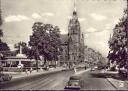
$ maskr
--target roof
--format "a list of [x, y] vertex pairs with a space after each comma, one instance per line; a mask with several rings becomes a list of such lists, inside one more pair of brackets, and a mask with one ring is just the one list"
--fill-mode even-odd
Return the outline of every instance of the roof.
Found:
[[14, 56], [5, 57], [8, 59], [27, 59], [27, 56], [26, 58], [24, 57], [20, 57]]
[[8, 59], [6, 60], [0, 60], [1, 61], [12, 61], [10, 62], [15, 61], [26, 61], [24, 62], [28, 61], [30, 62], [31, 60], [31, 62], [36, 60], [31, 59]]
[[71, 80], [80, 80], [80, 76], [73, 75], [75, 76], [71, 76], [70, 79]]
[[27, 58], [25, 54], [20, 54], [20, 53], [15, 56], [18, 58]]
[[17, 54], [16, 56], [11, 56], [5, 58], [9, 59], [27, 59], [27, 56], [23, 54], [19, 54], [21, 53]]

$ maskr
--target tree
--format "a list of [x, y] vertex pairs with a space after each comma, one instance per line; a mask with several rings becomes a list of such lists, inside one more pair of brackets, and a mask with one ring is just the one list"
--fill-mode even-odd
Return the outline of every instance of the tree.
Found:
[[116, 62], [117, 66], [118, 64], [120, 69], [121, 68], [123, 67], [128, 69], [128, 17], [127, 13], [128, 11], [126, 10], [124, 10], [124, 14], [122, 18], [120, 20], [118, 24], [116, 24], [114, 29], [113, 30], [113, 34], [111, 39], [110, 37], [109, 43], [108, 41], [109, 45], [110, 51], [109, 50], [108, 58], [112, 63], [115, 62]]
[[2, 57], [3, 58], [1, 55], [6, 56], [8, 55], [8, 53], [10, 50], [9, 45], [8, 47], [7, 43], [3, 42], [1, 39], [3, 36], [3, 32], [0, 28], [0, 55], [1, 53], [0, 58]]
[[0, 51], [9, 51], [10, 49], [6, 43], [1, 41], [0, 44]]
[[47, 60], [51, 61], [54, 60], [58, 60], [58, 55], [60, 55], [61, 42], [60, 37], [60, 32], [58, 27], [56, 26], [54, 26], [50, 24], [45, 24], [41, 22], [35, 22], [32, 28], [33, 33], [30, 37], [29, 45], [31, 46], [31, 56], [35, 58], [36, 60], [40, 60], [40, 57], [38, 56], [43, 56], [44, 58], [45, 64]]
[[0, 28], [0, 38], [3, 37], [3, 32]]
[[0, 28], [0, 43], [2, 41], [1, 38], [2, 36], [3, 38], [3, 32]]
[[92, 66], [96, 65], [101, 68], [102, 66], [102, 68], [107, 65], [106, 63], [106, 59], [104, 58], [100, 52], [96, 52], [94, 49], [90, 48], [89, 49], [86, 45], [85, 50], [85, 59], [87, 59], [90, 64], [90, 66], [94, 67]]
[[3, 42], [1, 39], [3, 36], [3, 32], [0, 28], [0, 52], [5, 51], [9, 51], [10, 50], [7, 44], [8, 43]]

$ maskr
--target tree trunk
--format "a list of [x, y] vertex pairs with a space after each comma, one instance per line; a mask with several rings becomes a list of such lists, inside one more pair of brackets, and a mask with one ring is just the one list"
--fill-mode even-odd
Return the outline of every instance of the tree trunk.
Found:
[[36, 60], [36, 67], [38, 73], [38, 60]]
[[44, 62], [43, 66], [45, 66], [47, 61], [45, 56], [44, 58]]

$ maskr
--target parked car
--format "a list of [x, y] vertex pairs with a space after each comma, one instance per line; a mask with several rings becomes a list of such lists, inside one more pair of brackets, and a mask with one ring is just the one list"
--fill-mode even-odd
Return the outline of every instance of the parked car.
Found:
[[75, 89], [80, 90], [81, 86], [82, 88], [83, 83], [80, 77], [78, 76], [71, 76], [65, 87], [65, 89]]
[[41, 69], [48, 70], [49, 70], [49, 67], [47, 66], [45, 66]]
[[93, 68], [91, 68], [91, 71], [95, 71], [95, 69]]
[[0, 73], [0, 82], [9, 81], [12, 79], [12, 76], [8, 74]]
[[101, 70], [105, 68], [101, 66], [98, 66], [97, 70]]
[[63, 66], [62, 71], [66, 71], [67, 69], [68, 68], [64, 67]]
[[93, 68], [98, 69], [98, 67], [96, 66]]
[[96, 66], [90, 69], [92, 70], [90, 71], [94, 71], [98, 69], [98, 67]]
[[127, 70], [125, 69], [120, 69], [119, 71], [119, 75], [124, 78], [127, 78]]
[[56, 65], [49, 65], [49, 68], [56, 68]]

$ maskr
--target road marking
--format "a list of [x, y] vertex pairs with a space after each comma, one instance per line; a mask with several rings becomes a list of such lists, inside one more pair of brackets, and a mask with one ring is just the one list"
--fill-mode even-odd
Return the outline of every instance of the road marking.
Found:
[[[53, 79], [51, 79], [49, 80], [44, 83], [44, 81], [41, 85], [40, 83], [40, 86], [36, 87], [39, 89], [37, 90], [44, 89], [42, 88], [47, 89], [45, 88], [43, 88], [49, 85], [47, 84], [54, 82], [52, 81], [56, 81]], [[36, 90], [35, 87], [34, 89]], [[51, 87], [47, 87], [49, 88]]]
[[42, 86], [44, 86], [52, 82], [53, 80], [54, 79], [49, 80], [49, 78], [47, 78], [42, 81], [31, 87], [32, 90], [36, 89], [34, 90], [42, 88]]

